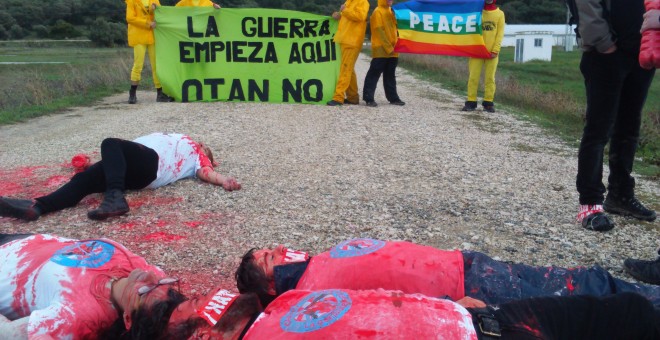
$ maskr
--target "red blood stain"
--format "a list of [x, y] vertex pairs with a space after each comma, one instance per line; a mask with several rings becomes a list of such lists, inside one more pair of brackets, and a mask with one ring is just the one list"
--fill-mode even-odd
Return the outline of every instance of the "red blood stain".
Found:
[[159, 241], [170, 242], [185, 239], [185, 237], [183, 236], [161, 232], [154, 232], [143, 237], [143, 240], [148, 241]]
[[55, 175], [50, 177], [49, 177], [46, 182], [46, 186], [50, 187], [54, 187], [58, 188], [66, 183], [70, 180], [70, 176]]
[[168, 225], [168, 222], [160, 220], [159, 220], [155, 222], [158, 227], [163, 227]]
[[359, 329], [355, 331], [355, 335], [356, 335], [359, 337], [372, 338], [379, 334], [378, 333], [378, 332], [368, 329]]
[[183, 223], [189, 227], [194, 228], [198, 227], [198, 226], [203, 224], [203, 222], [201, 221], [188, 221], [190, 222], [185, 222]]
[[567, 279], [566, 277], [566, 286], [569, 292], [570, 293], [572, 294], [575, 288], [574, 287], [572, 283], [572, 277], [568, 277]]
[[138, 224], [138, 222], [129, 222], [121, 224], [119, 226], [120, 229], [130, 230], [135, 228]]
[[0, 196], [13, 196], [17, 194], [22, 193], [21, 192], [23, 188], [20, 184], [13, 182], [0, 180]]

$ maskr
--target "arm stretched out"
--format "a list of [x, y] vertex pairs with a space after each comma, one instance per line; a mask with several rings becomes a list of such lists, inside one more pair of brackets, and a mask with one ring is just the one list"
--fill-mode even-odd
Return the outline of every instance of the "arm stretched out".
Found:
[[206, 166], [197, 170], [197, 177], [206, 182], [216, 185], [221, 186], [227, 191], [241, 190], [241, 184], [231, 177], [223, 175], [214, 171], [212, 167]]

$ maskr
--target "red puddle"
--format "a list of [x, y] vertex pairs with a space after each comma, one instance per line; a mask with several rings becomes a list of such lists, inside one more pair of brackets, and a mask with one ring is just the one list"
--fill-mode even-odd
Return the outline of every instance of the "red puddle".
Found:
[[35, 173], [36, 170], [48, 168], [48, 166], [43, 165], [41, 166], [35, 166], [21, 167], [14, 169], [0, 169], [0, 196], [9, 196], [34, 197], [32, 196], [43, 194], [43, 187], [47, 185], [44, 181], [39, 178]]
[[46, 180], [46, 186], [50, 187], [54, 187], [55, 190], [69, 181], [71, 177], [69, 176], [55, 175], [50, 177]]
[[171, 242], [186, 239], [184, 236], [172, 234], [164, 232], [154, 232], [143, 237], [143, 240], [148, 241], [156, 241]]

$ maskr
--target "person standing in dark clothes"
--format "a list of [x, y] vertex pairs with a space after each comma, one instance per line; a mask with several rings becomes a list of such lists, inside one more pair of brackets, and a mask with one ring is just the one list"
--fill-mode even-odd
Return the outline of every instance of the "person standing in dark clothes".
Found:
[[[579, 19], [578, 30], [583, 51], [580, 68], [584, 78], [587, 99], [586, 120], [578, 155], [578, 169], [576, 182], [580, 207], [577, 219], [584, 228], [597, 231], [608, 231], [615, 225], [605, 212], [629, 216], [646, 221], [656, 220], [656, 212], [644, 206], [635, 196], [635, 181], [631, 174], [639, 139], [642, 111], [655, 71], [642, 69], [638, 61], [641, 39], [640, 31], [645, 10], [643, 0], [576, 0], [576, 5]], [[604, 148], [610, 142], [609, 157], [609, 174], [607, 192], [602, 180], [603, 170]]]
[[370, 18], [371, 38], [372, 60], [364, 81], [363, 96], [367, 106], [376, 107], [377, 105], [374, 99], [374, 95], [381, 73], [383, 76], [383, 86], [385, 91], [386, 99], [393, 105], [403, 106], [405, 104], [398, 95], [396, 87], [396, 78], [395, 73], [398, 62], [398, 53], [393, 51], [398, 38], [396, 18], [391, 8], [393, 0], [378, 0], [378, 7], [375, 9]]

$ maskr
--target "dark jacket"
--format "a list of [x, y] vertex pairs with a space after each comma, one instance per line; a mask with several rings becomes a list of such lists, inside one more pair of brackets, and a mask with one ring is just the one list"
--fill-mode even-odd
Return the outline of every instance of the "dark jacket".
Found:
[[640, 30], [645, 10], [643, 0], [576, 0], [579, 18], [579, 23], [578, 28], [581, 38], [581, 46], [584, 51], [590, 51], [595, 50], [599, 52], [604, 52], [612, 46], [616, 44], [617, 48], [633, 52], [639, 51], [641, 37]]

